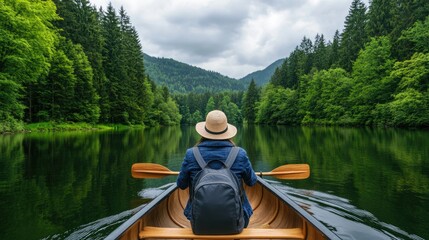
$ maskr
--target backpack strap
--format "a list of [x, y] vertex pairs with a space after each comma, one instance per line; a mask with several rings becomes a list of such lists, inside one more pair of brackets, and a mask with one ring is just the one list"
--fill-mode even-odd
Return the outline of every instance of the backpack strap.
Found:
[[[225, 166], [229, 169], [233, 164], [238, 154], [239, 150], [239, 148], [237, 147], [232, 147], [231, 151], [230, 151], [228, 156], [225, 162], [224, 161]], [[199, 147], [193, 147], [193, 153], [196, 160], [200, 167], [203, 169], [207, 166], [208, 163], [205, 162], [198, 148]]]
[[204, 169], [205, 168], [207, 164], [202, 157], [202, 156], [198, 148], [199, 147], [193, 147], [193, 152], [194, 156], [197, 161], [197, 162], [202, 169]]
[[232, 148], [225, 162], [225, 165], [229, 170], [233, 164], [234, 163], [239, 151], [239, 147], [232, 147]]

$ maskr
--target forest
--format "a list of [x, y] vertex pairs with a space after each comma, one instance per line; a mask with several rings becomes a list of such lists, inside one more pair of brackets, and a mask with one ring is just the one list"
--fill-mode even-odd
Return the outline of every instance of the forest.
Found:
[[[209, 98], [203, 95], [188, 95], [187, 102], [179, 101], [180, 111], [183, 115], [182, 122], [193, 123], [212, 106], [222, 109], [229, 115], [233, 116], [232, 121], [242, 121], [253, 124], [308, 125], [363, 126], [422, 128], [429, 127], [429, 2], [421, 0], [415, 1], [372, 0], [368, 9], [361, 0], [353, 0], [346, 18], [342, 32], [336, 31], [332, 41], [326, 41], [324, 34], [316, 34], [314, 41], [304, 36], [302, 41], [275, 71], [269, 83], [261, 88], [253, 80], [240, 99], [228, 97], [233, 101], [230, 105], [238, 106], [239, 111], [235, 111], [236, 107], [228, 107], [222, 99], [208, 102]], [[206, 102], [205, 106], [195, 107], [195, 102]]]
[[[269, 83], [261, 87], [251, 81], [246, 90], [238, 90], [237, 85], [228, 90], [211, 89], [217, 81], [201, 80], [196, 76], [192, 81], [204, 87], [196, 91], [185, 89], [173, 81], [175, 88], [166, 85], [158, 86], [146, 70], [143, 51], [138, 35], [124, 8], [115, 10], [111, 4], [105, 9], [97, 9], [87, 0], [55, 0], [41, 1], [19, 0], [0, 0], [0, 132], [19, 131], [24, 129], [26, 124], [41, 122], [59, 122], [140, 125], [144, 126], [190, 124], [203, 120], [206, 113], [214, 108], [223, 109], [233, 123], [301, 125], [331, 125], [399, 127], [429, 127], [429, 3], [425, 0], [373, 0], [368, 7], [360, 0], [352, 0], [342, 32], [336, 31], [332, 40], [326, 40], [324, 34], [317, 34], [313, 41], [305, 35], [301, 42], [276, 70]], [[174, 71], [182, 72], [175, 62]], [[163, 75], [162, 71], [153, 74]]]
[[141, 125], [146, 126], [179, 124], [181, 118], [177, 105], [170, 95], [167, 88], [157, 86], [145, 73], [142, 48], [138, 35], [124, 9], [117, 11], [110, 5], [105, 9], [96, 9], [86, 0], [57, 0], [49, 1], [11, 0], [0, 0], [0, 132], [17, 131], [24, 129], [25, 124], [37, 122], [75, 122], [111, 124]]
[[314, 42], [306, 37], [286, 59], [281, 67], [277, 69], [269, 84], [260, 91], [248, 90], [245, 96], [256, 100], [243, 106], [253, 108], [256, 115], [243, 115], [250, 122], [269, 124], [313, 125], [379, 126], [386, 127], [429, 127], [429, 2], [422, 0], [411, 1], [403, 0], [372, 0], [368, 9], [361, 0], [353, 0], [346, 18], [343, 31], [335, 33], [332, 41], [326, 41], [323, 34], [316, 35]]

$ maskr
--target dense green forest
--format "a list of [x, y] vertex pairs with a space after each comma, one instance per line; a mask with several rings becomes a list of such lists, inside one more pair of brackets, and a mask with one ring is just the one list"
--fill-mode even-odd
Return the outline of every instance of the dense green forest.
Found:
[[216, 72], [206, 70], [183, 63], [177, 61], [173, 59], [152, 57], [144, 53], [144, 60], [146, 72], [155, 83], [162, 86], [167, 86], [171, 93], [191, 93], [189, 92], [198, 93], [213, 92], [228, 91], [243, 91], [245, 88], [245, 83], [222, 75]]
[[332, 41], [326, 41], [323, 34], [318, 34], [313, 41], [306, 37], [286, 59], [282, 66], [276, 70], [268, 86], [264, 87], [259, 100], [255, 103], [256, 123], [287, 124], [296, 125], [300, 124], [389, 126], [400, 127], [429, 127], [429, 2], [425, 0], [410, 1], [406, 0], [372, 0], [368, 9], [361, 0], [353, 0], [346, 18], [342, 33], [336, 32]]
[[128, 124], [145, 125], [169, 125], [179, 123], [181, 118], [177, 106], [166, 88], [156, 86], [145, 73], [142, 48], [136, 31], [123, 8], [117, 11], [110, 5], [105, 9], [96, 10], [88, 0], [59, 0], [49, 1], [13, 0], [0, 0], [0, 132], [22, 130], [25, 123], [42, 122], [74, 122]]
[[[309, 124], [361, 126], [429, 127], [429, 3], [425, 0], [408, 1], [404, 0], [373, 0], [368, 7], [360, 0], [352, 1], [342, 32], [336, 31], [332, 40], [326, 40], [324, 34], [317, 34], [313, 41], [305, 36], [302, 41], [274, 72], [268, 84], [261, 87], [261, 83], [251, 81], [247, 88], [239, 82], [216, 73], [189, 66], [170, 59], [160, 59], [144, 56], [138, 35], [124, 9], [117, 11], [110, 5], [105, 9], [97, 9], [87, 0], [55, 0], [41, 1], [19, 0], [0, 0], [0, 132], [23, 130], [26, 123], [43, 122], [76, 122], [116, 124], [157, 125], [190, 124], [203, 120], [206, 113], [211, 109], [218, 108], [226, 112], [231, 122], [243, 122], [265, 124], [286, 124], [290, 125]], [[161, 60], [166, 64], [153, 66]], [[155, 83], [154, 78], [163, 80]], [[184, 79], [184, 73], [191, 77]]]

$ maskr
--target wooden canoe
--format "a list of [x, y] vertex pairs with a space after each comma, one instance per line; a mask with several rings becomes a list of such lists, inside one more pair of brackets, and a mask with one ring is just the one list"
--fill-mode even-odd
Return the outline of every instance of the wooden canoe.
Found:
[[258, 176], [258, 183], [252, 187], [245, 186], [246, 193], [252, 206], [254, 213], [250, 219], [249, 226], [243, 230], [243, 232], [237, 235], [193, 235], [189, 222], [186, 218], [183, 213], [188, 197], [188, 191], [179, 189], [175, 184], [169, 188], [145, 206], [138, 212], [112, 232], [106, 239], [136, 240], [139, 239], [306, 239], [310, 240], [329, 239], [340, 239], [340, 238], [284, 194], [279, 191], [264, 180]]

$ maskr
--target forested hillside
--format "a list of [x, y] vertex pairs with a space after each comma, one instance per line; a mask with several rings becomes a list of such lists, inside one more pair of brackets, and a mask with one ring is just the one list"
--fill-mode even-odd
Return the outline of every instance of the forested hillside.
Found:
[[247, 87], [253, 79], [258, 86], [262, 86], [268, 83], [274, 74], [277, 68], [281, 66], [285, 59], [279, 59], [271, 64], [267, 67], [265, 69], [253, 72], [240, 79]]
[[38, 1], [22, 0], [6, 1], [0, 0], [0, 132], [22, 130], [23, 123], [44, 122], [75, 122], [153, 125], [166, 125], [179, 123], [181, 118], [176, 104], [170, 96], [167, 89], [158, 87], [146, 77], [144, 68], [142, 48], [137, 33], [124, 9], [117, 11], [110, 5], [105, 9], [96, 10], [88, 0], [63, 1], [59, 0]]
[[[111, 4], [105, 9], [97, 9], [87, 0], [64, 1], [60, 0], [36, 1], [24, 0], [0, 1], [0, 132], [22, 130], [25, 123], [44, 122], [74, 122], [155, 125], [166, 125], [201, 121], [209, 110], [216, 108], [224, 110], [234, 123], [246, 121], [250, 123], [299, 125], [303, 124], [411, 127], [429, 127], [429, 2], [425, 0], [399, 0], [393, 1], [373, 0], [368, 7], [360, 0], [352, 1], [342, 32], [337, 31], [329, 41], [323, 33], [317, 34], [313, 41], [306, 35], [291, 54], [260, 72], [249, 75], [240, 81], [169, 59], [152, 57], [143, 54], [138, 35], [124, 8], [115, 11]], [[272, 72], [269, 84], [262, 84]]]
[[194, 92], [201, 93], [210, 91], [215, 92], [231, 90], [234, 91], [239, 90], [241, 91], [245, 89], [245, 85], [240, 81], [222, 75], [216, 72], [209, 71], [167, 58], [160, 58], [152, 57], [144, 53], [144, 59], [146, 70], [146, 72], [155, 83], [162, 86], [167, 86], [170, 91], [174, 93], [185, 93]]
[[326, 41], [324, 34], [318, 34], [313, 41], [305, 36], [301, 43], [288, 57], [272, 78], [269, 85], [263, 89], [261, 100], [257, 101], [254, 109], [257, 114], [255, 122], [273, 124], [310, 124], [387, 126], [404, 127], [429, 127], [429, 2], [425, 0], [410, 1], [406, 0], [391, 1], [373, 0], [368, 8], [361, 0], [353, 0], [342, 32], [336, 32], [332, 41]]

